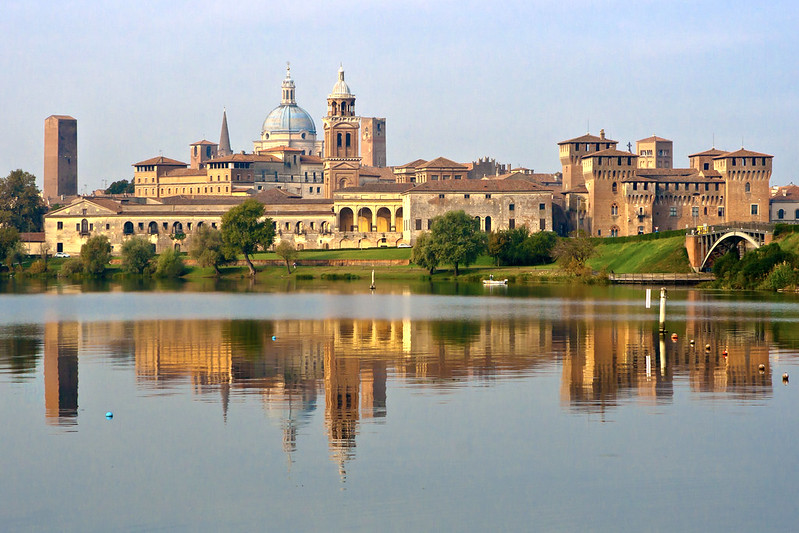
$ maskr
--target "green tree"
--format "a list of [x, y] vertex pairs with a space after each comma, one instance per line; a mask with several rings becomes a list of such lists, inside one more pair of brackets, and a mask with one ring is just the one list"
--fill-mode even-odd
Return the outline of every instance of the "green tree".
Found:
[[178, 278], [184, 273], [185, 267], [179, 252], [173, 249], [169, 249], [161, 253], [158, 259], [155, 274], [156, 277], [167, 278]]
[[477, 221], [463, 211], [451, 211], [436, 217], [432, 220], [431, 232], [433, 243], [440, 262], [453, 264], [455, 275], [459, 275], [459, 265], [467, 266], [475, 261], [486, 248], [487, 235], [479, 230]]
[[218, 229], [204, 225], [197, 229], [192, 238], [189, 253], [190, 257], [196, 260], [198, 265], [202, 267], [213, 267], [216, 275], [221, 275], [219, 267], [232, 261], [235, 257], [224, 245], [221, 233]]
[[15, 265], [19, 266], [26, 256], [26, 250], [21, 241], [17, 241], [6, 250], [4, 259], [5, 263], [9, 270], [13, 269]]
[[0, 225], [7, 225], [15, 228], [20, 232], [41, 232], [43, 227], [43, 216], [47, 209], [35, 183], [35, 176], [27, 172], [18, 169], [13, 171], [6, 178], [0, 178]]
[[532, 234], [529, 238], [529, 245], [531, 256], [531, 265], [550, 264], [553, 260], [553, 252], [558, 240], [557, 233], [546, 231]]
[[111, 246], [107, 237], [103, 235], [99, 235], [90, 238], [81, 246], [80, 258], [83, 265], [84, 272], [88, 275], [93, 276], [101, 276], [105, 271], [106, 266], [110, 263], [111, 255]]
[[268, 218], [260, 220], [264, 215], [264, 205], [253, 199], [249, 199], [238, 206], [232, 208], [223, 215], [221, 230], [223, 241], [229, 250], [243, 254], [251, 276], [255, 276], [256, 271], [249, 256], [254, 253], [261, 247], [265, 249], [273, 244], [275, 233], [272, 220]]
[[134, 237], [125, 241], [121, 248], [122, 265], [124, 270], [130, 273], [138, 274], [142, 274], [149, 269], [151, 260], [154, 256], [153, 246], [145, 237]]
[[583, 232], [579, 232], [571, 238], [560, 239], [554, 248], [553, 255], [562, 262], [564, 269], [570, 272], [579, 274], [584, 273], [587, 261], [595, 254], [595, 245], [591, 238]]
[[0, 260], [5, 260], [7, 253], [19, 243], [20, 239], [19, 234], [14, 227], [4, 226], [0, 228]]
[[115, 181], [105, 190], [105, 194], [125, 194], [123, 193], [133, 194], [135, 191], [135, 185], [132, 181], [128, 182], [125, 178], [121, 180]]
[[412, 250], [411, 261], [417, 265], [428, 270], [431, 275], [433, 274], [440, 261], [430, 232], [424, 232], [418, 236]]
[[291, 274], [291, 270], [290, 265], [297, 257], [298, 253], [292, 244], [285, 240], [281, 240], [281, 242], [277, 245], [275, 249], [275, 253], [284, 260], [288, 273]]

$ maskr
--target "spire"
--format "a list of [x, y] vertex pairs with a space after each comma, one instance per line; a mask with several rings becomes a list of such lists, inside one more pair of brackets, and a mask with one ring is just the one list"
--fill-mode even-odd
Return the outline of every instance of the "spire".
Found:
[[334, 86], [333, 90], [329, 97], [348, 98], [355, 97], [351, 93], [349, 88], [345, 81], [343, 64], [341, 65], [338, 71], [338, 80]]
[[223, 109], [223, 115], [221, 131], [219, 144], [217, 152], [218, 155], [223, 157], [225, 156], [232, 155], [226, 115], [226, 109]]
[[295, 85], [291, 77], [290, 70], [290, 64], [291, 63], [287, 62], [286, 73], [286, 77], [282, 84], [282, 96], [281, 105], [296, 105], [295, 92]]

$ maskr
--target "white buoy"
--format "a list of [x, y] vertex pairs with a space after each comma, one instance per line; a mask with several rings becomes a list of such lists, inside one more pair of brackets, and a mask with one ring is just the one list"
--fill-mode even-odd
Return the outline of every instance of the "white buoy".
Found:
[[661, 287], [660, 298], [660, 306], [659, 329], [661, 333], [666, 331], [665, 327], [666, 309], [666, 289]]

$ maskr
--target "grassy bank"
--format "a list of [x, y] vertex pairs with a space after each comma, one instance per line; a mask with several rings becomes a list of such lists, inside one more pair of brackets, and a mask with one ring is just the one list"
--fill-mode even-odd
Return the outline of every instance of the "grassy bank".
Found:
[[691, 272], [685, 247], [685, 236], [681, 234], [676, 236], [663, 238], [655, 240], [635, 240], [628, 238], [615, 243], [613, 238], [603, 242], [596, 247], [597, 255], [587, 263], [594, 270], [604, 270], [619, 273], [686, 273]]

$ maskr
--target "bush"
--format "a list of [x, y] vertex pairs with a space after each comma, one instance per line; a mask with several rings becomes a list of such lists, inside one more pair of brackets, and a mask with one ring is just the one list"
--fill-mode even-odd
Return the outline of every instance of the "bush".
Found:
[[179, 252], [173, 249], [171, 249], [164, 252], [159, 256], [155, 272], [155, 277], [166, 278], [178, 278], [184, 273], [185, 269], [184, 264]]
[[39, 275], [43, 274], [47, 272], [47, 265], [45, 261], [40, 259], [33, 262], [29, 268], [28, 273], [31, 275]]
[[777, 290], [796, 285], [797, 281], [797, 273], [793, 266], [787, 262], [782, 262], [774, 267], [765, 279], [761, 285], [761, 288], [771, 290]]
[[83, 272], [83, 264], [80, 258], [70, 258], [63, 263], [60, 270], [59, 274], [62, 276], [74, 276]]

